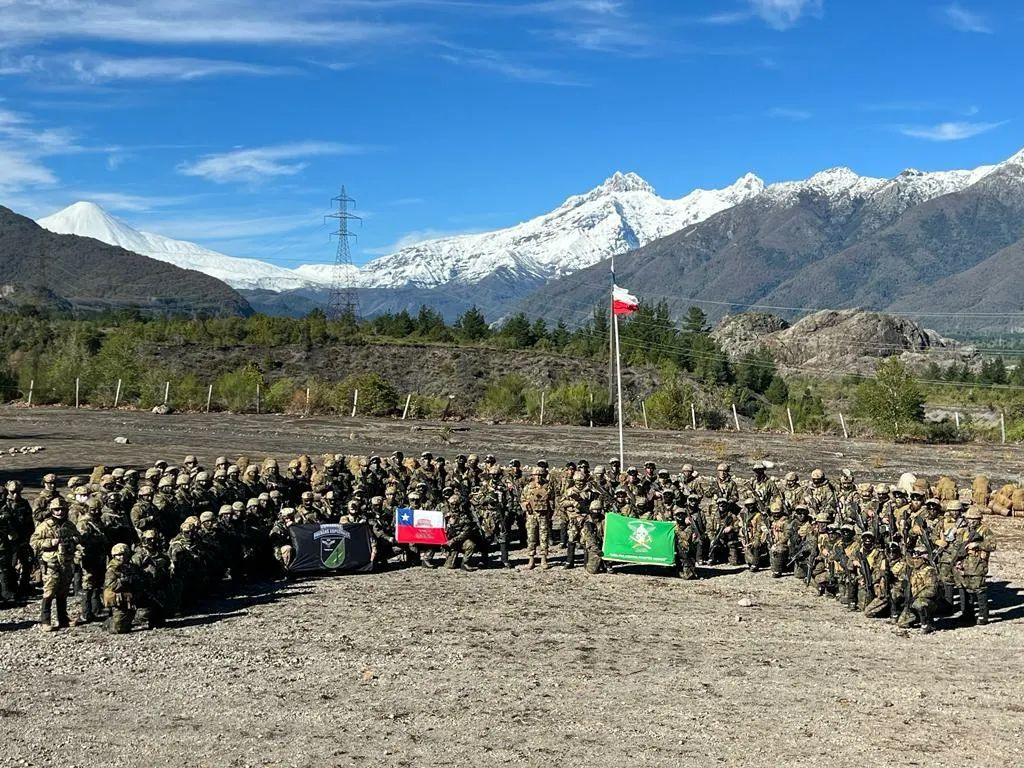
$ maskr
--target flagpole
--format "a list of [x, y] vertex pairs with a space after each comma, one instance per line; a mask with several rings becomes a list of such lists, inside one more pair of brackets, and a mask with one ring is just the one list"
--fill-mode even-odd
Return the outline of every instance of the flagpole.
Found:
[[622, 471], [625, 471], [624, 453], [624, 439], [623, 416], [622, 394], [621, 371], [621, 357], [619, 343], [619, 332], [618, 315], [613, 312], [612, 315], [613, 320], [615, 355], [617, 387], [618, 421], [619, 447], [619, 460]]
[[[612, 401], [614, 382], [614, 378], [616, 351], [616, 344], [613, 333], [610, 326], [609, 331], [609, 377], [608, 381], [609, 393], [609, 401]], [[614, 254], [611, 258], [611, 291], [609, 305], [609, 322], [614, 318], [614, 286], [615, 282], [614, 261]]]

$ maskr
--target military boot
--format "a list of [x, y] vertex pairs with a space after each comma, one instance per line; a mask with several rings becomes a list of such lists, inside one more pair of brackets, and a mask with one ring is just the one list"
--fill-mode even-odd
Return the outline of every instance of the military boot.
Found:
[[920, 621], [920, 625], [922, 634], [928, 634], [933, 632], [934, 630], [930, 614], [927, 609], [922, 609], [918, 611]]
[[738, 547], [730, 546], [728, 549], [728, 565], [740, 565], [740, 555]]
[[530, 554], [527, 561], [526, 568], [530, 570], [534, 569], [535, 565], [535, 554]]
[[70, 623], [68, 611], [67, 596], [63, 596], [55, 599], [57, 618], [57, 628], [66, 628], [70, 626]]
[[79, 614], [73, 622], [76, 627], [90, 622], [95, 618], [93, 615], [92, 596], [89, 590], [81, 590], [79, 594]]
[[478, 569], [470, 564], [470, 555], [464, 555], [462, 559], [461, 570], [468, 572], [473, 572]]
[[566, 547], [568, 543], [567, 528], [564, 524], [560, 529], [559, 538], [559, 542], [562, 547]]
[[963, 588], [959, 588], [960, 621], [964, 623], [975, 624], [975, 613], [973, 595]]
[[500, 548], [500, 561], [504, 569], [508, 569], [513, 568], [509, 561], [508, 546], [508, 542], [500, 542], [499, 546]]
[[444, 566], [447, 569], [455, 569], [457, 563], [458, 555], [457, 551], [453, 550], [449, 552], [449, 553], [445, 561]]
[[94, 618], [98, 620], [104, 618], [107, 612], [102, 601], [102, 590], [98, 588], [91, 589], [92, 613]]
[[858, 611], [858, 602], [857, 598], [858, 592], [858, 585], [854, 582], [852, 582], [847, 585], [846, 598], [847, 607], [849, 611]]
[[576, 544], [571, 542], [567, 544], [566, 565], [565, 564], [566, 569], [571, 569], [575, 568], [575, 553]]
[[5, 565], [0, 564], [0, 602], [9, 603], [15, 601], [15, 594], [12, 585], [13, 580], [10, 572]]
[[42, 630], [46, 632], [54, 631], [51, 621], [51, 615], [53, 598], [43, 598], [41, 604], [40, 614], [38, 622]]
[[548, 570], [550, 567], [546, 554], [541, 554], [540, 568], [543, 570]]
[[983, 588], [974, 593], [977, 609], [977, 623], [980, 625], [987, 625], [989, 617], [989, 607], [987, 597], [987, 590]]
[[770, 566], [772, 578], [778, 578], [782, 577], [784, 565], [782, 556], [773, 552], [770, 556]]
[[943, 607], [943, 611], [947, 616], [955, 610], [956, 600], [955, 586], [952, 584], [943, 584], [943, 599], [944, 603]]

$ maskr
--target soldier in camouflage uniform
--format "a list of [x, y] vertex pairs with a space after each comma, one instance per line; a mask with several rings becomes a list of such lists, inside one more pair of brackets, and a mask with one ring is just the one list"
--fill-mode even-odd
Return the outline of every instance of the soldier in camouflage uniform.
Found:
[[909, 628], [918, 622], [923, 633], [933, 632], [932, 619], [937, 602], [939, 585], [936, 568], [929, 563], [926, 548], [919, 544], [908, 556], [908, 566], [909, 572], [905, 577], [909, 582], [909, 603], [904, 605], [896, 625], [902, 628]]
[[739, 489], [737, 484], [731, 473], [731, 466], [727, 463], [723, 463], [718, 464], [716, 477], [710, 481], [706, 490], [707, 495], [711, 496], [717, 499], [724, 499], [738, 503], [740, 498]]
[[205, 578], [203, 571], [203, 560], [197, 544], [198, 539], [199, 519], [191, 515], [181, 523], [179, 533], [170, 542], [168, 550], [171, 565], [172, 587], [172, 603], [174, 607], [174, 613], [187, 613], [194, 605], [199, 595], [199, 588]]
[[743, 507], [740, 513], [740, 537], [743, 547], [744, 561], [748, 570], [753, 571], [759, 570], [763, 554], [765, 523], [760, 506], [752, 495], [743, 500]]
[[783, 500], [780, 496], [775, 501], [772, 511], [772, 518], [770, 523], [772, 543], [769, 552], [769, 562], [772, 578], [778, 578], [782, 576], [787, 564], [795, 553], [791, 552], [791, 543], [794, 538], [794, 534], [791, 530], [793, 523], [787, 515]]
[[548, 569], [548, 555], [550, 544], [551, 519], [554, 511], [554, 494], [543, 469], [538, 466], [532, 471], [530, 483], [524, 488], [521, 498], [521, 506], [526, 514], [528, 569], [534, 568], [538, 547], [540, 548], [541, 569]]
[[131, 560], [139, 578], [138, 617], [151, 629], [164, 626], [166, 619], [166, 611], [170, 601], [171, 585], [171, 569], [170, 560], [165, 552], [161, 534], [156, 529], [150, 529], [143, 532], [140, 544], [133, 552]]
[[56, 608], [57, 628], [69, 627], [67, 603], [73, 577], [75, 556], [79, 540], [78, 530], [67, 519], [67, 512], [64, 500], [58, 497], [50, 501], [49, 516], [38, 525], [32, 535], [30, 543], [42, 569], [43, 591], [39, 622], [44, 631], [52, 631], [51, 616], [52, 608]]
[[979, 506], [971, 506], [965, 516], [967, 523], [966, 528], [960, 529], [956, 541], [958, 551], [953, 572], [959, 583], [961, 614], [965, 621], [975, 617], [978, 624], [987, 624], [989, 611], [986, 582], [990, 554], [996, 550], [996, 542], [994, 534], [988, 526], [982, 523], [982, 517], [986, 509]]
[[459, 554], [463, 555], [460, 568], [465, 571], [473, 571], [477, 569], [470, 564], [471, 555], [479, 548], [480, 534], [476, 524], [460, 491], [452, 488], [444, 488], [446, 502], [444, 512], [446, 535], [448, 542], [448, 553], [445, 563], [446, 568], [453, 569], [457, 567]]
[[501, 481], [501, 469], [493, 465], [487, 472], [481, 485], [473, 492], [470, 501], [481, 527], [482, 542], [481, 559], [484, 566], [489, 565], [489, 543], [493, 541], [499, 545], [500, 561], [504, 568], [511, 568], [508, 557], [508, 503], [505, 497], [505, 489]]
[[139, 579], [137, 571], [130, 558], [129, 546], [123, 543], [114, 545], [106, 571], [103, 590], [104, 602], [111, 612], [107, 625], [111, 633], [118, 634], [127, 633], [131, 631], [137, 608], [137, 596], [139, 589]]
[[675, 535], [676, 565], [679, 577], [685, 580], [692, 580], [698, 578], [696, 566], [701, 536], [697, 525], [691, 515], [691, 510], [683, 506], [673, 506], [670, 513], [671, 517], [675, 524]]
[[594, 499], [590, 504], [588, 512], [583, 521], [581, 528], [581, 535], [584, 552], [584, 567], [588, 574], [594, 575], [600, 572], [605, 565], [603, 561], [604, 511], [604, 503], [598, 499]]
[[101, 501], [94, 497], [88, 501], [76, 524], [79, 534], [79, 542], [76, 554], [76, 562], [81, 572], [80, 601], [80, 609], [76, 624], [83, 624], [102, 617], [104, 612], [102, 600], [102, 594], [107, 555], [110, 550], [111, 545], [101, 523]]

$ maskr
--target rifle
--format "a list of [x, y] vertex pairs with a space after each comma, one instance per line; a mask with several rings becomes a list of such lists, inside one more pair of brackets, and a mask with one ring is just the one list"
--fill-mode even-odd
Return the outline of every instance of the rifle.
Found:
[[712, 560], [713, 555], [723, 536], [728, 525], [723, 521], [721, 526], [718, 531], [709, 544], [708, 550], [706, 554], [705, 562], [708, 563]]
[[814, 565], [820, 553], [818, 543], [818, 538], [816, 533], [813, 532], [809, 535], [811, 540], [809, 550], [805, 578], [805, 585], [810, 585], [812, 578], [812, 574]]
[[860, 567], [862, 570], [867, 598], [867, 602], [872, 602], [875, 598], [874, 586], [870, 567], [867, 558], [862, 547], [858, 551], [858, 559]]
[[929, 563], [934, 567], [936, 566], [936, 562], [934, 550], [934, 545], [930, 537], [930, 533], [926, 518], [919, 516], [918, 521], [922, 530], [922, 536]]

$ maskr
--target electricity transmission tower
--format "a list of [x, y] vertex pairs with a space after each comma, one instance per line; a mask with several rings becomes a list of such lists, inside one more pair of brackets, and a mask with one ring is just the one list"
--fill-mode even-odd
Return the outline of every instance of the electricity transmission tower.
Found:
[[324, 217], [338, 220], [337, 230], [330, 234], [338, 239], [338, 244], [327, 308], [327, 314], [330, 319], [337, 319], [341, 317], [347, 317], [354, 321], [358, 318], [359, 306], [354, 277], [354, 268], [351, 257], [349, 238], [357, 236], [349, 230], [349, 221], [362, 221], [361, 217], [351, 214], [348, 209], [355, 206], [355, 200], [348, 196], [343, 185], [339, 195], [331, 199], [337, 205], [337, 211]]

